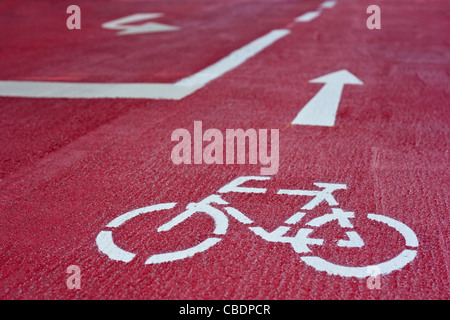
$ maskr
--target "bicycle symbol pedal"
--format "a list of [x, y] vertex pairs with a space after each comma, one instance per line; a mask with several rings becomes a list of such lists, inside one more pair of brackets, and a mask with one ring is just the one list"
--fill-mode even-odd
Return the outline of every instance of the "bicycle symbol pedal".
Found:
[[[213, 235], [200, 243], [187, 249], [156, 254], [152, 255], [146, 259], [145, 264], [154, 264], [186, 259], [209, 249], [222, 240], [228, 229], [230, 216], [246, 226], [257, 236], [269, 242], [285, 243], [290, 244], [295, 252], [301, 255], [300, 260], [319, 271], [324, 271], [330, 274], [351, 277], [364, 278], [368, 276], [367, 267], [378, 267], [382, 275], [402, 268], [413, 260], [417, 254], [418, 240], [414, 232], [407, 226], [401, 222], [383, 215], [375, 214], [367, 214], [367, 219], [384, 224], [394, 229], [404, 237], [406, 249], [392, 259], [373, 265], [357, 267], [334, 264], [320, 257], [312, 255], [311, 246], [324, 246], [324, 239], [310, 237], [314, 229], [334, 221], [345, 230], [347, 240], [342, 239], [337, 242], [337, 246], [349, 248], [362, 248], [365, 243], [353, 226], [351, 219], [355, 218], [354, 212], [346, 211], [337, 207], [338, 203], [332, 194], [335, 190], [347, 189], [346, 184], [320, 183], [313, 183], [320, 190], [302, 190], [280, 189], [276, 194], [283, 195], [306, 196], [313, 198], [275, 230], [269, 232], [258, 226], [254, 226], [254, 221], [224, 200], [220, 195], [232, 192], [237, 193], [266, 193], [267, 189], [242, 186], [247, 181], [267, 181], [271, 177], [255, 176], [245, 176], [237, 178], [218, 190], [217, 194], [211, 195], [196, 203], [191, 203], [186, 206], [186, 210], [157, 228], [157, 232], [168, 232], [197, 213], [203, 213], [209, 215], [213, 220], [215, 224]], [[140, 215], [158, 211], [173, 209], [177, 203], [163, 203], [141, 208], [125, 213], [108, 223], [107, 227], [113, 230], [101, 230], [95, 239], [99, 250], [113, 260], [117, 261], [130, 262], [135, 258], [136, 254], [125, 250], [117, 246], [113, 240], [112, 231], [126, 222]], [[305, 227], [299, 229], [294, 236], [286, 236], [289, 230], [306, 216], [308, 211], [312, 210], [325, 201], [331, 208], [331, 212], [317, 217], [307, 222]], [[222, 210], [213, 205], [223, 206]]]

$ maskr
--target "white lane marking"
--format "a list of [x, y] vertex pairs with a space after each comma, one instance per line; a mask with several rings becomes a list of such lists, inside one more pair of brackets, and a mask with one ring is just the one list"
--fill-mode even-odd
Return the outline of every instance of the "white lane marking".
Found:
[[127, 35], [147, 33], [166, 32], [171, 31], [175, 31], [179, 29], [179, 27], [158, 23], [153, 22], [149, 22], [141, 24], [125, 25], [132, 23], [145, 20], [154, 19], [164, 16], [164, 13], [138, 13], [128, 16], [101, 24], [104, 29], [119, 30], [118, 35]]
[[347, 70], [341, 70], [309, 81], [311, 83], [326, 83], [317, 94], [305, 105], [292, 122], [292, 124], [301, 125], [326, 126], [330, 127], [334, 126], [337, 111], [344, 85], [346, 84], [361, 85], [364, 83]]
[[330, 1], [324, 1], [320, 6], [320, 8], [329, 9], [329, 8], [333, 8], [337, 3], [337, 2], [333, 0], [328, 0]]
[[278, 40], [290, 33], [288, 29], [281, 29], [279, 30], [274, 30], [239, 49], [212, 65], [204, 69], [193, 75], [172, 84], [148, 83], [81, 83], [59, 82], [31, 81], [0, 81], [0, 96], [22, 97], [35, 98], [130, 98], [179, 100], [191, 94], [205, 85], [221, 76], [227, 72], [237, 67]]
[[22, 97], [29, 98], [130, 98], [155, 99], [165, 99], [178, 100], [183, 98], [199, 88], [181, 87], [172, 84], [142, 83], [81, 83], [34, 81], [0, 81], [0, 96]]
[[202, 252], [207, 250], [221, 240], [220, 238], [208, 238], [199, 244], [191, 248], [185, 250], [167, 253], [160, 254], [156, 254], [151, 256], [146, 260], [145, 264], [150, 264], [168, 262], [185, 259], [186, 258], [191, 257], [197, 253]]
[[221, 76], [225, 73], [241, 64], [276, 41], [289, 34], [291, 32], [286, 29], [281, 29], [277, 30], [274, 30], [262, 37], [233, 52], [229, 55], [218, 62], [208, 67], [193, 75], [179, 81], [175, 84], [182, 86], [203, 86], [213, 80]]
[[309, 22], [313, 20], [319, 16], [320, 15], [320, 11], [310, 11], [312, 12], [307, 12], [303, 14], [295, 19], [296, 22]]
[[323, 9], [328, 9], [333, 8], [336, 4], [337, 2], [333, 0], [328, 0], [330, 1], [324, 1], [319, 7], [316, 11], [313, 11], [307, 12], [301, 15], [294, 20], [296, 22], [302, 22], [304, 23], [309, 22], [319, 17], [322, 12]]
[[[172, 84], [164, 83], [81, 83], [38, 81], [0, 81], [0, 96], [32, 98], [124, 98], [157, 99], [180, 100], [193, 93], [209, 82], [216, 79], [225, 73], [235, 68], [273, 43], [290, 33], [288, 29], [271, 30], [271, 32], [234, 52], [216, 63], [202, 70], [197, 73]], [[122, 30], [122, 34], [140, 33], [146, 30], [145, 25], [131, 26], [123, 26], [123, 24], [139, 20], [159, 17], [160, 13], [149, 13], [147, 14], [136, 14], [102, 24], [104, 28]], [[311, 21], [319, 16], [323, 8], [333, 8], [337, 1], [330, 0], [322, 3], [317, 11], [308, 12], [296, 18], [295, 22], [307, 22]]]
[[[319, 257], [308, 256], [299, 258], [308, 265], [320, 271], [324, 271], [332, 275], [337, 275], [345, 277], [352, 277], [365, 278], [368, 276], [367, 271], [368, 266], [362, 267], [354, 267], [342, 266], [331, 263]], [[395, 270], [399, 270], [405, 266], [415, 258], [418, 251], [414, 250], [405, 249], [396, 257], [388, 261], [372, 266], [373, 267], [378, 267], [380, 271], [380, 274], [387, 274]]]

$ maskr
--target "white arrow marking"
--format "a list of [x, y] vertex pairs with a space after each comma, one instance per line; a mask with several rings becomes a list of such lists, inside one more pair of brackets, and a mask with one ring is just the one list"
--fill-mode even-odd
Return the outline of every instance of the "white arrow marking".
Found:
[[174, 31], [179, 29], [179, 27], [152, 22], [150, 22], [138, 25], [124, 25], [127, 24], [145, 20], [154, 19], [159, 18], [165, 14], [159, 13], [138, 13], [108, 22], [102, 24], [102, 27], [106, 29], [119, 30], [118, 35], [126, 35], [148, 33], [165, 32], [170, 31]]
[[345, 84], [361, 85], [364, 83], [346, 70], [342, 70], [308, 81], [312, 83], [326, 83], [321, 89], [303, 108], [292, 122], [292, 124], [301, 125], [326, 126], [334, 126], [337, 111], [343, 88]]

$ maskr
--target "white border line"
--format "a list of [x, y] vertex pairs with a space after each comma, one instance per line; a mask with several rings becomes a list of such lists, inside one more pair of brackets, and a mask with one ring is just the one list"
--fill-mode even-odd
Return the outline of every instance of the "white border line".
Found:
[[319, 16], [320, 14], [320, 12], [318, 11], [310, 11], [312, 12], [307, 12], [303, 14], [295, 19], [296, 22], [309, 22], [313, 20]]
[[[87, 99], [98, 98], [123, 98], [158, 99], [179, 100], [193, 93], [207, 84], [240, 65], [278, 40], [289, 34], [291, 30], [285, 29], [278, 29], [270, 32], [239, 49], [212, 65], [192, 75], [182, 79], [174, 83], [86, 83], [64, 82], [36, 81], [0, 81], [0, 96], [11, 97], [36, 98], [83, 98]], [[332, 8], [338, 3], [334, 0], [326, 0], [319, 6], [318, 10], [305, 13], [294, 20], [294, 22], [308, 22], [313, 20], [319, 16], [323, 9]]]
[[197, 90], [231, 70], [237, 67], [278, 40], [290, 33], [288, 29], [274, 30], [239, 49], [212, 65], [190, 76], [172, 84], [150, 83], [81, 83], [59, 82], [25, 81], [0, 81], [0, 96], [35, 98], [130, 98], [179, 100], [191, 94]]

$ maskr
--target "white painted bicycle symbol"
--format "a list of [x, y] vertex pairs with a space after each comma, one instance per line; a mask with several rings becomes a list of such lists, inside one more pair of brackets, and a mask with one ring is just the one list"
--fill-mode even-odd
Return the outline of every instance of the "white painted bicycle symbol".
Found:
[[[250, 230], [256, 235], [269, 242], [277, 242], [290, 244], [295, 252], [301, 254], [300, 260], [317, 270], [340, 276], [364, 278], [368, 276], [367, 268], [378, 268], [380, 274], [386, 274], [402, 268], [413, 260], [417, 254], [418, 240], [414, 232], [407, 226], [401, 222], [383, 215], [375, 214], [367, 214], [367, 219], [384, 224], [394, 229], [404, 237], [406, 249], [394, 258], [374, 265], [357, 267], [334, 264], [318, 256], [312, 256], [310, 246], [322, 246], [325, 240], [309, 237], [313, 230], [332, 221], [337, 221], [340, 227], [345, 228], [348, 240], [338, 240], [337, 245], [341, 247], [356, 248], [362, 248], [365, 244], [363, 240], [354, 229], [351, 219], [356, 217], [354, 212], [345, 211], [337, 207], [338, 203], [332, 194], [335, 190], [346, 189], [346, 184], [318, 183], [313, 184], [322, 190], [304, 190], [278, 189], [278, 194], [314, 197], [300, 209], [306, 212], [300, 211], [294, 214], [280, 226], [272, 232], [268, 232], [261, 227], [248, 226]], [[199, 202], [187, 204], [186, 210], [158, 228], [157, 232], [168, 232], [174, 227], [185, 221], [197, 213], [204, 213], [212, 217], [215, 223], [214, 236], [208, 238], [199, 244], [187, 249], [162, 253], [151, 255], [144, 264], [155, 264], [185, 259], [207, 250], [219, 242], [228, 230], [229, 216], [246, 225], [254, 225], [253, 221], [237, 209], [230, 206], [220, 195], [231, 192], [244, 193], [265, 193], [267, 189], [241, 186], [246, 182], [252, 180], [261, 181], [270, 179], [270, 177], [256, 176], [243, 176], [234, 180], [220, 189], [217, 194], [210, 195]], [[113, 260], [127, 262], [132, 261], [137, 254], [121, 249], [113, 242], [112, 230], [103, 230], [97, 235], [96, 242], [99, 250]], [[106, 227], [113, 229], [140, 215], [163, 210], [173, 209], [177, 203], [162, 203], [138, 209], [128, 212], [112, 220]], [[306, 227], [299, 229], [295, 236], [286, 236], [287, 232], [305, 216], [308, 210], [312, 210], [322, 202], [326, 202], [331, 208], [332, 212], [315, 218], [306, 223]], [[212, 205], [225, 205], [222, 211]]]

